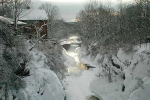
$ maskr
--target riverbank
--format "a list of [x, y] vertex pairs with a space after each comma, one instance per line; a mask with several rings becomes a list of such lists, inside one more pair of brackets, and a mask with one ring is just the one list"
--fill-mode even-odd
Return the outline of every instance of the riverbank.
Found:
[[[149, 72], [150, 68], [149, 65], [150, 57], [149, 53], [150, 51], [149, 46], [142, 45], [140, 48], [140, 46], [136, 46], [134, 49], [134, 51], [126, 53], [124, 52], [120, 49], [115, 57], [115, 55], [112, 56], [112, 58], [111, 62], [108, 60], [107, 55], [103, 56], [99, 54], [98, 54], [94, 57], [92, 57], [91, 53], [87, 52], [84, 51], [86, 51], [84, 46], [81, 48], [79, 52], [83, 54], [81, 56], [81, 60], [83, 63], [87, 63], [97, 68], [94, 69], [90, 71], [97, 77], [91, 82], [90, 86], [90, 90], [99, 95], [104, 99], [102, 100], [149, 100], [150, 96], [149, 94], [150, 92], [150, 83]], [[109, 74], [109, 70], [108, 68], [110, 68], [110, 76]], [[110, 80], [111, 78], [111, 82]]]

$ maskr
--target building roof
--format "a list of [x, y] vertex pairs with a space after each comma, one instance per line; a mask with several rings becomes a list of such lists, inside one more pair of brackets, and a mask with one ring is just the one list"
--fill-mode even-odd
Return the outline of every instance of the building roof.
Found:
[[[2, 16], [0, 16], [0, 21], [1, 21], [6, 24], [14, 24], [14, 20], [13, 19]], [[16, 23], [19, 25], [26, 24], [26, 23], [19, 21]]]
[[48, 20], [47, 14], [46, 14], [45, 10], [37, 9], [24, 9], [21, 13], [19, 17], [19, 20], [23, 20], [21, 21], [26, 20]]

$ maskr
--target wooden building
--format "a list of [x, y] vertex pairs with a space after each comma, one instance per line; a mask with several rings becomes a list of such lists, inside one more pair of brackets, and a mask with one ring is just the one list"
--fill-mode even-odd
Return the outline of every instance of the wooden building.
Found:
[[24, 9], [21, 13], [19, 17], [19, 21], [21, 21], [27, 23], [26, 27], [24, 27], [24, 33], [29, 33], [36, 36], [37, 32], [35, 31], [41, 31], [39, 32], [40, 34], [38, 35], [43, 36], [45, 33], [46, 35], [46, 39], [47, 37], [47, 26], [46, 24], [48, 20], [47, 14], [46, 14], [45, 10], [37, 9]]

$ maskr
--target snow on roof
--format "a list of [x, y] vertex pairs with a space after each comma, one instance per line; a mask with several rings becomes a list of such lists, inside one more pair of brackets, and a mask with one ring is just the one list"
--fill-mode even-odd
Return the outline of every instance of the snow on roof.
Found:
[[[13, 19], [1, 16], [0, 17], [0, 21], [1, 21], [7, 24], [14, 24], [14, 20]], [[19, 21], [16, 23], [21, 25], [22, 24], [26, 24], [26, 23]]]
[[46, 13], [45, 10], [37, 9], [24, 9], [20, 15], [19, 20], [47, 20], [48, 18]]

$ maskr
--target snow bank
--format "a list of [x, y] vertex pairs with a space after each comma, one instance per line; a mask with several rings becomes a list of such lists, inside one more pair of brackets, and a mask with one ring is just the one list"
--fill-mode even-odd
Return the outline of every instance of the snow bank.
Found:
[[50, 70], [50, 67], [45, 64], [46, 60], [47, 60], [44, 54], [40, 52], [34, 51], [30, 51], [30, 56], [31, 58], [29, 64], [28, 62], [28, 67], [30, 70], [30, 76], [25, 78], [24, 79], [27, 84], [26, 88], [25, 89], [21, 89], [18, 93], [18, 95], [21, 99], [22, 100], [64, 100], [65, 95], [63, 89], [63, 87], [60, 82], [58, 78], [54, 72]]
[[[90, 89], [95, 93], [103, 98], [103, 100], [149, 100], [150, 96], [150, 77], [149, 79], [150, 73], [150, 66], [149, 68], [150, 62], [150, 50], [144, 46], [140, 47], [136, 47], [134, 52], [125, 53], [120, 49], [117, 54], [116, 56], [112, 56], [113, 63], [115, 63], [115, 65], [112, 64], [112, 61], [109, 62], [107, 56], [106, 57], [102, 57], [102, 55], [98, 54], [97, 55], [94, 59], [89, 55], [87, 57], [83, 51], [86, 48], [82, 48], [84, 49], [79, 51], [82, 51], [83, 58], [81, 59], [83, 63], [89, 64], [92, 66], [97, 67], [91, 71], [97, 78], [94, 79], [94, 81], [90, 82]], [[112, 81], [110, 82], [109, 83], [109, 78], [107, 66], [110, 66], [111, 70], [111, 77]], [[93, 77], [88, 77], [92, 80]]]
[[[141, 87], [133, 92], [130, 96], [130, 99], [128, 100], [149, 100], [150, 98], [150, 77], [147, 77], [143, 79], [143, 82], [145, 83], [143, 83], [142, 87]], [[144, 82], [144, 81], [145, 81], [146, 82]], [[147, 81], [148, 81], [148, 82], [147, 83]]]

